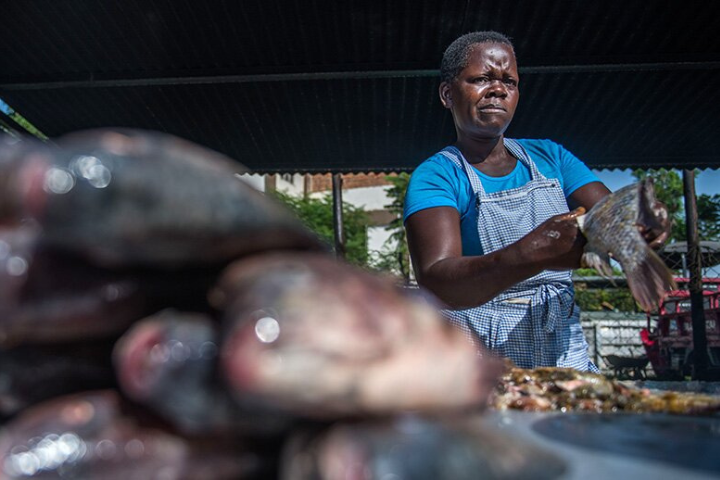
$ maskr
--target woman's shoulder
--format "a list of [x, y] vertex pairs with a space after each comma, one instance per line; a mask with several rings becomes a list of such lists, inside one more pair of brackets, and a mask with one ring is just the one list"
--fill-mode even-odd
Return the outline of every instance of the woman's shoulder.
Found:
[[461, 171], [460, 167], [440, 151], [432, 155], [419, 164], [415, 171], [421, 170], [422, 171], [433, 171], [450, 172]]
[[546, 158], [556, 158], [561, 156], [567, 151], [561, 144], [549, 139], [515, 139], [520, 144], [532, 155], [533, 153], [541, 155]]
[[584, 163], [561, 144], [549, 139], [516, 139], [525, 149], [533, 160], [541, 167], [542, 163], [552, 168], [564, 170], [566, 168], [574, 168], [578, 164]]
[[404, 210], [404, 218], [419, 210], [440, 206], [450, 206], [456, 208], [462, 214], [467, 209], [467, 205], [472, 194], [472, 189], [466, 175], [462, 169], [455, 165], [453, 161], [441, 154], [437, 153], [426, 159], [413, 171], [406, 192]]
[[426, 181], [436, 182], [437, 181], [444, 181], [456, 185], [467, 177], [461, 167], [456, 164], [446, 156], [439, 152], [429, 157], [419, 164], [412, 173], [411, 182]]
[[560, 144], [548, 139], [522, 139], [518, 141], [525, 149], [536, 164], [541, 173], [547, 177], [558, 178], [562, 185], [566, 196], [570, 195], [578, 188], [588, 183], [598, 180], [585, 163]]

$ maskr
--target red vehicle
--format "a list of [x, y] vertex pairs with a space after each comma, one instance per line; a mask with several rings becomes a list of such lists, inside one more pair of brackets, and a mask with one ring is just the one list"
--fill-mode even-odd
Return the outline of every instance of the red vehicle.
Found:
[[[681, 378], [691, 374], [693, 349], [690, 293], [687, 289], [671, 290], [659, 306], [657, 314], [648, 314], [648, 325], [641, 332], [641, 338], [651, 364], [656, 375], [663, 378]], [[703, 298], [706, 327], [708, 354], [710, 366], [716, 367], [720, 366], [720, 278], [705, 278], [703, 282]], [[679, 287], [687, 287], [689, 280], [685, 278], [675, 278]]]

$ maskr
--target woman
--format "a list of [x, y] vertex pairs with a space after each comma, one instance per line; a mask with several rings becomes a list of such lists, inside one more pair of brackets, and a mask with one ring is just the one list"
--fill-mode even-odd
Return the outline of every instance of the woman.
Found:
[[[494, 32], [474, 32], [460, 37], [447, 48], [441, 64], [440, 101], [452, 113], [458, 141], [423, 162], [412, 175], [406, 196], [404, 218], [412, 260], [419, 284], [435, 293], [449, 308], [444, 311], [447, 317], [495, 354], [508, 357], [519, 367], [559, 366], [594, 371], [599, 370], [589, 359], [571, 279], [571, 269], [579, 267], [585, 241], [575, 219], [610, 192], [583, 163], [560, 145], [548, 140], [516, 140], [505, 138], [504, 134], [512, 119], [519, 100], [519, 75], [513, 46], [507, 36]], [[650, 232], [646, 237], [656, 237], [660, 232]]]

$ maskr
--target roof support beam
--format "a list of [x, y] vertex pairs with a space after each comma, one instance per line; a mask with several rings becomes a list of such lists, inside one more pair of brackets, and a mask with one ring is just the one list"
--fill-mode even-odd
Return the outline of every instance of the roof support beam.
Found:
[[[419, 69], [417, 70], [387, 70], [322, 72], [232, 75], [131, 78], [95, 78], [93, 74], [91, 78], [68, 80], [28, 82], [14, 82], [0, 83], [0, 89], [11, 90], [39, 90], [69, 88], [96, 88], [177, 85], [278, 82], [353, 79], [428, 77], [439, 77], [439, 71], [435, 69]], [[569, 73], [599, 73], [619, 71], [664, 71], [687, 70], [720, 70], [720, 61], [703, 62], [639, 63], [615, 64], [568, 65], [532, 66], [520, 67], [520, 74]]]

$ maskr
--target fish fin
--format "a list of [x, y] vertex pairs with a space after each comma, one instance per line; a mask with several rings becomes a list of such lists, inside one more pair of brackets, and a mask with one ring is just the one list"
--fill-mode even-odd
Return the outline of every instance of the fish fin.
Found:
[[627, 277], [628, 285], [635, 299], [644, 311], [648, 312], [658, 307], [660, 302], [669, 290], [675, 289], [676, 285], [671, 272], [662, 260], [655, 252], [648, 248], [646, 258], [635, 267], [633, 269], [625, 271]]
[[599, 273], [601, 275], [605, 277], [611, 277], [613, 273], [610, 263], [609, 257], [607, 254], [603, 254], [593, 250], [588, 250], [587, 247], [581, 258], [581, 264], [587, 267], [596, 269]]

